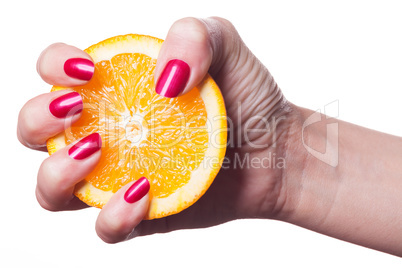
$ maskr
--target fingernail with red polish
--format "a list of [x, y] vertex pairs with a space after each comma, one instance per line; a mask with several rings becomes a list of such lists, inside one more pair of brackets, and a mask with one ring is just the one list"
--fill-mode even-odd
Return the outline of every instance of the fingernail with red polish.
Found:
[[52, 114], [53, 115], [58, 118], [64, 118], [68, 116], [71, 116], [78, 113], [82, 111], [83, 107], [83, 104], [82, 99], [79, 93], [77, 92], [72, 92], [61, 96], [52, 101], [49, 106], [49, 109]]
[[181, 60], [175, 59], [168, 62], [160, 77], [158, 81], [155, 89], [158, 94], [165, 97], [173, 98], [178, 96], [184, 89], [186, 85], [190, 75], [190, 68], [188, 64]]
[[66, 61], [64, 65], [64, 70], [67, 75], [73, 78], [89, 81], [92, 77], [94, 72], [94, 63], [91, 61], [87, 59], [79, 58], [71, 58]]
[[136, 181], [126, 192], [124, 196], [125, 201], [129, 203], [133, 203], [136, 202], [142, 198], [149, 192], [150, 186], [149, 182], [146, 177], [142, 177]]
[[98, 133], [94, 133], [84, 138], [71, 147], [68, 152], [69, 156], [76, 160], [80, 160], [84, 159], [88, 157], [100, 149], [102, 144], [101, 138], [99, 134]]

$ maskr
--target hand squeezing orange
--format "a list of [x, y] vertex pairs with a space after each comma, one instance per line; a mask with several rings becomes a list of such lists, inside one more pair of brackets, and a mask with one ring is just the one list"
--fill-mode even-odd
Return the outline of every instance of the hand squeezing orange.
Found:
[[[138, 179], [143, 176], [147, 177], [150, 183], [150, 203], [146, 219], [159, 218], [180, 212], [194, 203], [205, 193], [220, 169], [226, 151], [226, 113], [223, 99], [218, 86], [208, 74], [199, 85], [184, 95], [174, 98], [165, 98], [155, 93], [154, 72], [157, 57], [163, 41], [153, 37], [141, 35], [126, 35], [111, 38], [94, 45], [85, 50], [93, 59], [95, 66], [94, 75], [88, 84], [70, 89], [80, 93], [84, 103], [82, 115], [78, 121], [58, 135], [48, 140], [47, 145], [50, 154], [94, 132], [98, 132], [102, 139], [101, 160], [92, 172], [76, 186], [75, 195], [89, 205], [102, 208], [115, 192], [128, 183]], [[53, 86], [52, 91], [68, 88]]]

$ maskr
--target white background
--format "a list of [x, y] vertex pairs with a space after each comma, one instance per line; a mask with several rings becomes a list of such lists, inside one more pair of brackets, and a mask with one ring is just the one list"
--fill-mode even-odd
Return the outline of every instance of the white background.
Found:
[[206, 229], [181, 231], [141, 238], [116, 245], [105, 244], [95, 235], [94, 226], [98, 209], [88, 209], [76, 212], [64, 212], [54, 213], [43, 210], [37, 203], [34, 194], [37, 170], [42, 160], [48, 156], [44, 153], [28, 150], [18, 143], [15, 132], [19, 110], [27, 100], [51, 89], [38, 76], [35, 68], [37, 57], [44, 48], [54, 42], [65, 42], [83, 49], [94, 43], [115, 35], [130, 33], [142, 33], [164, 38], [171, 24], [179, 18], [188, 16], [205, 17], [214, 15], [228, 18], [234, 23], [246, 43], [272, 73], [288, 99], [298, 105], [316, 110], [335, 100], [339, 100], [339, 115], [340, 119], [392, 134], [401, 136], [402, 46], [402, 8], [398, 1], [239, 1], [139, 1], [28, 1], [3, 1], [0, 5], [1, 53], [0, 57], [1, 97], [1, 152], [0, 205], [0, 267], [157, 267], [242, 267], [401, 267], [402, 262], [399, 258], [327, 237], [286, 223], [264, 220], [241, 220]]

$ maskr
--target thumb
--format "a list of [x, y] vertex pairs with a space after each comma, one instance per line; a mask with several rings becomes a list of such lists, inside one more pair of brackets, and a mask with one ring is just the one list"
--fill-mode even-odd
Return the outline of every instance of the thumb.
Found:
[[[227, 56], [231, 51], [235, 54], [241, 40], [233, 26], [226, 20], [219, 18], [211, 18], [203, 20], [194, 18], [185, 18], [175, 22], [170, 29], [159, 54], [155, 72], [156, 92], [162, 96], [172, 98], [184, 94], [199, 84], [208, 71], [216, 71], [224, 61], [227, 65]], [[232, 38], [237, 35], [239, 38]]]
[[[267, 120], [271, 118], [280, 118], [290, 110], [282, 93], [269, 71], [255, 56], [244, 43], [234, 26], [227, 20], [216, 17], [206, 19], [184, 18], [174, 23], [169, 32], [159, 54], [155, 71], [156, 91], [161, 96], [173, 98], [186, 93], [201, 82], [208, 71], [219, 86], [225, 101], [228, 121], [232, 126], [228, 131], [233, 131], [232, 140], [236, 140], [241, 144], [246, 144], [263, 148], [269, 144], [273, 144], [278, 136], [274, 131], [267, 131]], [[260, 131], [247, 132], [247, 127], [255, 129]]]

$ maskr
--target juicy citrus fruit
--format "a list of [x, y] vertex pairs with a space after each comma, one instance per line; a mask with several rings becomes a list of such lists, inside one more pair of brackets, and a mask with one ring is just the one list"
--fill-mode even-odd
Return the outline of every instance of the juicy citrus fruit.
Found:
[[[98, 132], [102, 137], [101, 159], [95, 169], [75, 187], [75, 195], [89, 205], [102, 208], [115, 192], [126, 184], [145, 176], [151, 184], [149, 209], [146, 218], [150, 219], [162, 217], [177, 213], [193, 204], [205, 193], [220, 169], [226, 151], [226, 113], [223, 99], [219, 89], [211, 77], [207, 75], [199, 85], [186, 94], [177, 98], [164, 98], [155, 93], [154, 72], [157, 57], [163, 41], [154, 37], [139, 35], [126, 35], [111, 38], [94, 45], [85, 50], [95, 62], [95, 72], [89, 83], [83, 86], [67, 88], [81, 93], [84, 104], [84, 108], [80, 119], [60, 134], [48, 140], [47, 145], [50, 154], [94, 132]], [[51, 91], [68, 89], [54, 86]]]

